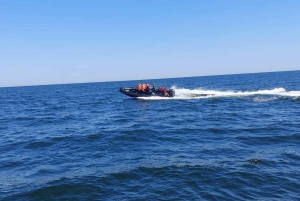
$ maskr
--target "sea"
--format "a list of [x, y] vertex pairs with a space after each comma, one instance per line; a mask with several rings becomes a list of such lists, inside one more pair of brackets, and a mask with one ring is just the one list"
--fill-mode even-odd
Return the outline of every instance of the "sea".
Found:
[[[163, 79], [127, 81], [0, 88], [0, 200], [6, 201], [83, 200], [249, 200], [300, 200], [300, 71], [276, 72]], [[135, 87], [139, 83], [155, 83], [157, 87], [162, 86], [175, 89], [176, 97], [131, 98], [119, 92], [120, 87]]]

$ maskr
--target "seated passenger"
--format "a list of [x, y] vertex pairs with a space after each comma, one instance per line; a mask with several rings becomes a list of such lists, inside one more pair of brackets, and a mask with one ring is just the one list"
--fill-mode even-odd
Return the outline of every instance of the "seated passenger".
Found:
[[150, 85], [148, 84], [146, 84], [145, 89], [145, 91], [149, 91], [150, 89]]
[[137, 87], [137, 91], [141, 93], [144, 92], [149, 92], [150, 88], [150, 85], [148, 84], [141, 84], [139, 83]]
[[142, 91], [142, 84], [139, 83], [137, 87], [137, 91]]
[[168, 90], [164, 90], [164, 96], [170, 97], [168, 96], [170, 96], [168, 92], [166, 91]]
[[142, 84], [142, 92], [145, 92], [146, 88], [146, 84]]
[[161, 86], [159, 89], [159, 93], [164, 93], [165, 89], [165, 87]]

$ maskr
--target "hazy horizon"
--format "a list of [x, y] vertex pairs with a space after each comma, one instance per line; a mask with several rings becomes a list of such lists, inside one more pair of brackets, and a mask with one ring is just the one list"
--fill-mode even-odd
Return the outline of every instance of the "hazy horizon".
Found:
[[[228, 74], [224, 74], [206, 75], [195, 76], [179, 77], [172, 77], [160, 78], [156, 78], [142, 79], [146, 81], [148, 80], [152, 80], [171, 79], [175, 79], [186, 78], [201, 77], [220, 76], [240, 75], [248, 74], [252, 74], [269, 73], [274, 73], [287, 72], [300, 71], [300, 70], [288, 70], [286, 71], [278, 71], [260, 72], [242, 73]], [[141, 79], [129, 79], [131, 80], [115, 80], [105, 81], [87, 82], [83, 82], [65, 83], [56, 83], [48, 84], [26, 85], [8, 86], [0, 87], [1, 88], [26, 87], [42, 86], [55, 85], [60, 85], [79, 84], [85, 84], [96, 83], [115, 82], [121, 82], [140, 81]]]

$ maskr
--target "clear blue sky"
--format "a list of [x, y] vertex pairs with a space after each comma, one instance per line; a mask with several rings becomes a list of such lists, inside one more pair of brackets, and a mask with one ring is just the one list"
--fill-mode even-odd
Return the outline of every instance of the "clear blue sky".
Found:
[[225, 74], [291, 70], [300, 70], [300, 0], [294, 0], [197, 0], [109, 0], [105, 1], [97, 0], [0, 0], [0, 87], [47, 84], [110, 81], [155, 78], [180, 77]]

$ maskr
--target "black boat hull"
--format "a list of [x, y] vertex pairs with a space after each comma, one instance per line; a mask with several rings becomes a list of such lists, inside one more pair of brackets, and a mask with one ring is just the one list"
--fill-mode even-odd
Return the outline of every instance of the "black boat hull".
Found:
[[155, 91], [150, 90], [147, 92], [140, 92], [135, 88], [121, 87], [120, 90], [120, 92], [130, 97], [174, 97], [175, 95], [175, 90], [173, 89], [167, 89], [169, 96], [165, 96], [164, 93], [160, 93], [159, 90], [155, 90]]

